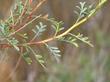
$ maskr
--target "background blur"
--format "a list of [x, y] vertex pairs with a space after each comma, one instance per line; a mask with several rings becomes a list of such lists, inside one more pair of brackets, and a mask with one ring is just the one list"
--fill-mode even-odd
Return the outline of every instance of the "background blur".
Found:
[[[79, 41], [80, 47], [78, 48], [74, 47], [68, 44], [63, 44], [62, 42], [62, 46], [59, 46], [61, 44], [58, 45], [62, 51], [62, 57], [61, 62], [62, 63], [58, 64], [56, 62], [48, 63], [47, 68], [50, 70], [45, 72], [45, 70], [44, 70], [40, 67], [33, 66], [33, 68], [30, 68], [32, 67], [26, 65], [22, 60], [22, 62], [17, 70], [18, 73], [16, 73], [12, 76], [14, 77], [9, 79], [11, 80], [5, 81], [3, 80], [7, 78], [7, 74], [10, 73], [10, 70], [13, 70], [13, 66], [9, 64], [6, 64], [0, 63], [0, 82], [12, 82], [13, 78], [16, 77], [20, 77], [21, 80], [18, 82], [110, 82], [110, 1], [108, 0], [108, 2], [97, 12], [95, 16], [94, 16], [89, 20], [87, 22], [80, 26], [81, 27], [72, 32], [76, 34], [79, 32], [89, 37], [90, 41], [93, 43], [94, 47], [95, 48], [92, 48], [89, 46], [81, 42], [81, 44]], [[67, 28], [71, 26], [75, 21], [76, 19], [76, 15], [74, 14], [74, 10], [77, 8], [74, 6], [79, 5], [79, 1], [83, 2], [84, 1], [88, 3], [86, 4], [97, 4], [95, 3], [99, 0], [48, 0], [47, 1], [36, 13], [37, 14], [41, 13], [44, 14], [48, 13], [50, 18], [51, 17], [54, 18], [60, 21], [64, 21], [65, 27]], [[0, 18], [2, 19], [8, 16], [8, 11], [13, 3], [14, 0], [0, 0]], [[15, 59], [11, 60], [11, 63], [15, 61], [12, 61], [18, 58], [16, 57], [12, 57]], [[34, 0], [34, 2], [38, 2], [41, 0]], [[23, 76], [22, 78], [19, 76]], [[1, 54], [3, 54], [2, 51]]]

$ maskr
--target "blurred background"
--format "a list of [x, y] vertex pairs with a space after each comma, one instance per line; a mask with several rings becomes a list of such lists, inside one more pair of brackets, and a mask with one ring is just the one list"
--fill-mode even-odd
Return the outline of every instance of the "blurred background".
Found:
[[[41, 67], [32, 65], [30, 66], [26, 65], [22, 60], [18, 67], [16, 72], [7, 80], [3, 80], [9, 77], [8, 76], [14, 68], [14, 67], [11, 63], [16, 62], [14, 60], [18, 59], [18, 56], [13, 57], [13, 59], [10, 59], [10, 63], [0, 63], [0, 82], [13, 82], [13, 79], [17, 77], [19, 77], [17, 81], [14, 80], [14, 82], [110, 82], [110, 1], [108, 0], [108, 2], [99, 10], [98, 11], [95, 16], [94, 16], [85, 23], [82, 25], [79, 28], [72, 32], [73, 33], [77, 34], [79, 32], [89, 37], [90, 40], [94, 46], [93, 48], [81, 42], [79, 42], [80, 47], [77, 48], [72, 46], [69, 44], [57, 43], [62, 52], [62, 56], [61, 61], [60, 63], [52, 62], [51, 63], [49, 59], [47, 65], [47, 67], [48, 71], [46, 71]], [[59, 21], [63, 21], [66, 29], [67, 28], [70, 27], [75, 21], [77, 18], [74, 12], [75, 9], [76, 11], [76, 6], [79, 5], [79, 2], [83, 2], [84, 1], [88, 3], [86, 4], [95, 4], [99, 1], [97, 0], [47, 0], [47, 2], [35, 13], [37, 14], [41, 14], [39, 13], [45, 14], [49, 13], [49, 17], [51, 17], [56, 19]], [[0, 0], [0, 18], [3, 19], [7, 17], [8, 16], [8, 12], [11, 7], [11, 5], [13, 5], [14, 0]], [[33, 0], [33, 5], [35, 2], [39, 2], [41, 0]], [[6, 54], [2, 52], [1, 52], [0, 51], [1, 55]], [[15, 65], [17, 63], [13, 64]]]

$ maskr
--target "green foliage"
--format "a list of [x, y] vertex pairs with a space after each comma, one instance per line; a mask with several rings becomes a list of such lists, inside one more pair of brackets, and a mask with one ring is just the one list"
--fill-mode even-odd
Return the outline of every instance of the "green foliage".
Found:
[[40, 65], [41, 63], [41, 66], [45, 68], [44, 63], [44, 61], [42, 55], [37, 54], [32, 48], [28, 46], [29, 50], [32, 52], [35, 57], [35, 58]]
[[19, 51], [19, 47], [17, 46], [19, 42], [17, 39], [13, 38], [9, 39], [7, 39], [8, 42], [18, 51]]
[[54, 47], [47, 44], [45, 44], [46, 46], [55, 58], [57, 61], [58, 62], [59, 62], [59, 58], [61, 55], [60, 56], [60, 51], [58, 47]]
[[[22, 13], [24, 7], [22, 1], [20, 0], [15, 1], [17, 2], [16, 5], [17, 9], [18, 7], [17, 11], [17, 15], [20, 15], [18, 14]], [[29, 0], [25, 0], [27, 1]]]
[[9, 35], [10, 32], [9, 29], [8, 25], [2, 22], [0, 24], [0, 36], [7, 37], [5, 36]]
[[67, 37], [63, 37], [58, 40], [69, 43], [77, 47], [78, 47], [78, 45], [76, 41], [78, 39], [73, 38], [75, 37], [69, 36]]
[[47, 25], [43, 25], [42, 21], [41, 23], [40, 21], [39, 25], [36, 25], [36, 29], [32, 29], [32, 30], [35, 34], [34, 38], [35, 37], [39, 37], [38, 36], [42, 35], [42, 34], [46, 29]]
[[49, 20], [52, 24], [53, 29], [54, 27], [55, 32], [55, 36], [56, 36], [58, 32], [62, 31], [62, 30], [65, 28], [61, 26], [63, 26], [63, 22], [61, 21], [59, 22], [54, 19], [49, 19]]
[[63, 37], [58, 40], [69, 43], [77, 47], [79, 47], [78, 42], [77, 44], [77, 40], [79, 40], [87, 44], [92, 47], [93, 47], [93, 46], [88, 39], [88, 37], [84, 37], [82, 33], [81, 35], [80, 33], [77, 35], [75, 35], [71, 33], [67, 34], [70, 36]]
[[69, 33], [70, 36], [71, 34], [71, 36], [76, 38], [76, 39], [81, 41], [87, 44], [92, 47], [93, 47], [93, 46], [88, 39], [88, 37], [84, 37], [82, 33], [81, 35], [80, 33], [77, 35], [76, 35]]
[[[30, 64], [31, 64], [32, 60], [31, 59], [30, 53], [34, 55], [35, 59], [44, 67], [44, 62], [43, 58], [41, 54], [37, 52], [37, 48], [35, 51], [32, 47], [41, 44], [43, 44], [39, 46], [45, 45], [49, 51], [53, 56], [59, 63], [59, 57], [61, 56], [60, 54], [61, 52], [58, 47], [54, 47], [47, 44], [49, 42], [55, 40], [59, 41], [63, 41], [69, 43], [78, 47], [77, 39], [78, 40], [79, 40], [93, 47], [93, 46], [90, 42], [87, 37], [83, 37], [83, 35], [79, 33], [78, 35], [71, 34], [70, 32], [80, 25], [87, 21], [87, 19], [94, 15], [98, 8], [99, 8], [107, 1], [105, 0], [101, 0], [97, 6], [95, 7], [97, 8], [92, 8], [92, 5], [88, 6], [87, 7], [86, 2], [80, 2], [80, 6], [78, 6], [76, 7], [80, 10], [75, 12], [78, 16], [78, 17], [75, 24], [69, 28], [65, 31], [63, 25], [63, 23], [61, 21], [59, 22], [54, 19], [52, 19], [46, 18], [41, 15], [36, 16], [36, 15], [33, 14], [36, 8], [37, 10], [43, 1], [41, 1], [37, 6], [36, 4], [35, 8], [31, 9], [30, 6], [29, 0], [26, 0], [25, 3], [21, 0], [17, 0], [16, 7], [12, 12], [11, 10], [11, 14], [7, 20], [5, 21], [1, 21], [0, 24], [0, 40], [3, 42], [0, 42], [0, 45], [5, 46], [9, 47], [7, 48], [14, 47], [18, 52], [22, 51], [20, 49], [22, 46], [25, 52], [22, 52], [22, 56], [27, 63]], [[39, 18], [46, 19], [44, 20], [50, 22], [53, 29], [55, 33], [53, 36], [44, 40], [38, 41], [36, 41], [36, 38], [40, 37], [47, 28], [47, 25], [46, 25], [39, 21], [39, 24], [36, 25], [35, 28], [30, 30], [29, 33], [31, 30], [34, 34], [34, 38], [33, 36], [31, 40], [30, 41], [29, 37], [25, 31], [23, 32], [25, 33], [20, 33], [20, 31], [21, 31], [37, 19]], [[23, 43], [17, 38], [15, 37], [18, 36], [24, 38], [22, 39]], [[6, 43], [3, 43], [4, 42]]]
[[32, 62], [32, 60], [29, 56], [29, 51], [22, 53], [22, 54], [23, 59], [28, 63], [26, 64], [31, 64]]
[[87, 6], [86, 3], [87, 2], [80, 2], [79, 4], [81, 5], [75, 7], [80, 11], [74, 11], [78, 17], [76, 22], [77, 22], [91, 13], [92, 8], [93, 10], [92, 5]]

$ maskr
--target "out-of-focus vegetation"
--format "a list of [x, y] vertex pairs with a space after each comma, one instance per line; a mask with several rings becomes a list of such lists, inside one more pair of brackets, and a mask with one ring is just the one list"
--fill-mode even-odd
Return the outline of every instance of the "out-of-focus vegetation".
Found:
[[[101, 10], [98, 11], [95, 17], [93, 17], [80, 27], [80, 29], [75, 29], [77, 30], [72, 32], [75, 33], [78, 31], [85, 35], [89, 37], [94, 46], [93, 48], [89, 47], [90, 46], [83, 44], [85, 43], [80, 43], [80, 47], [76, 48], [77, 47], [73, 47], [69, 44], [57, 43], [50, 43], [53, 44], [58, 45], [62, 52], [63, 50], [61, 62], [58, 64], [54, 62], [51, 63], [49, 59], [47, 62], [47, 69], [49, 70], [44, 71], [40, 70], [40, 71], [38, 70], [42, 68], [37, 68], [36, 70], [36, 66], [33, 66], [34, 70], [29, 66], [25, 65], [27, 64], [23, 62], [20, 63], [20, 67], [17, 69], [18, 73], [19, 76], [23, 74], [25, 79], [28, 78], [26, 81], [27, 82], [32, 82], [31, 78], [32, 79], [37, 80], [34, 82], [108, 82], [110, 81], [109, 76], [110, 78], [110, 64], [109, 66], [110, 58], [110, 44], [109, 29], [110, 23], [109, 25], [110, 18], [110, 14], [109, 16], [110, 10], [110, 1], [108, 1]], [[74, 14], [74, 10], [77, 8], [75, 6], [81, 1], [82, 3], [82, 0], [52, 0], [48, 0], [47, 5], [44, 5], [41, 10], [37, 11], [44, 13], [44, 14], [48, 12], [50, 17], [53, 17], [59, 20], [60, 22], [60, 20], [64, 21], [65, 25], [65, 27], [69, 27], [72, 25], [76, 18], [76, 14]], [[97, 2], [94, 0], [83, 0], [84, 1], [91, 4], [95, 4]], [[1, 65], [0, 67], [3, 66], [8, 68], [8, 67], [13, 70], [12, 66], [6, 65], [7, 66]], [[63, 44], [63, 46], [60, 45]], [[1, 54], [3, 54], [2, 51]], [[11, 62], [13, 62], [12, 59]], [[22, 69], [23, 69], [23, 71], [21, 71]], [[28, 70], [26, 71], [24, 71], [24, 70]], [[33, 75], [35, 74], [36, 76]], [[0, 8], [1, 10], [1, 6]]]

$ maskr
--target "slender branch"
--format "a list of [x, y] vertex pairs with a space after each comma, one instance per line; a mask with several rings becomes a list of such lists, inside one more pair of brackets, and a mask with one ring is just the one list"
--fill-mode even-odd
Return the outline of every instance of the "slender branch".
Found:
[[97, 8], [93, 9], [89, 15], [83, 19], [76, 23], [67, 30], [61, 34], [57, 35], [57, 36], [46, 39], [38, 42], [27, 43], [30, 44], [38, 44], [45, 43], [51, 41], [55, 39], [57, 39], [66, 35], [74, 29], [76, 28], [85, 22], [94, 15], [99, 8], [106, 2], [108, 1], [106, 0], [105, 0], [101, 2], [95, 7]]
[[29, 19], [35, 11], [39, 9], [38, 8], [47, 0], [42, 0], [39, 4], [38, 3], [30, 13], [28, 17]]
[[[20, 31], [24, 28], [35, 20], [40, 17], [40, 15], [38, 16], [24, 25], [14, 32], [9, 35], [8, 37], [13, 35]], [[31, 12], [27, 18], [26, 21], [29, 19], [30, 19], [31, 15], [43, 4], [46, 0], [43, 0], [37, 5], [36, 6]], [[20, 17], [21, 19], [22, 15], [22, 13]], [[24, 8], [24, 10], [25, 10], [25, 9]], [[23, 12], [24, 12], [24, 11], [23, 10]]]
[[[35, 42], [31, 42], [17, 45], [20, 47], [27, 45], [31, 45], [44, 44], [47, 42], [57, 39], [66, 35], [74, 29], [79, 27], [77, 26], [79, 26], [85, 22], [92, 17], [101, 6], [106, 2], [108, 1], [106, 0], [104, 0], [98, 4], [95, 9], [93, 9], [89, 15], [83, 19], [76, 23], [67, 30], [61, 34], [57, 35], [58, 36], [52, 37], [41, 41]], [[11, 34], [9, 36], [13, 35], [21, 30], [29, 24], [39, 17], [40, 16], [37, 17], [31, 21], [29, 22], [19, 29]], [[2, 46], [9, 47], [13, 47], [9, 44], [0, 44], [1, 48]]]
[[42, 15], [38, 15], [40, 16], [37, 16], [33, 19], [27, 23], [17, 30], [9, 35], [8, 37], [13, 35], [25, 28], [25, 27], [34, 21]]

